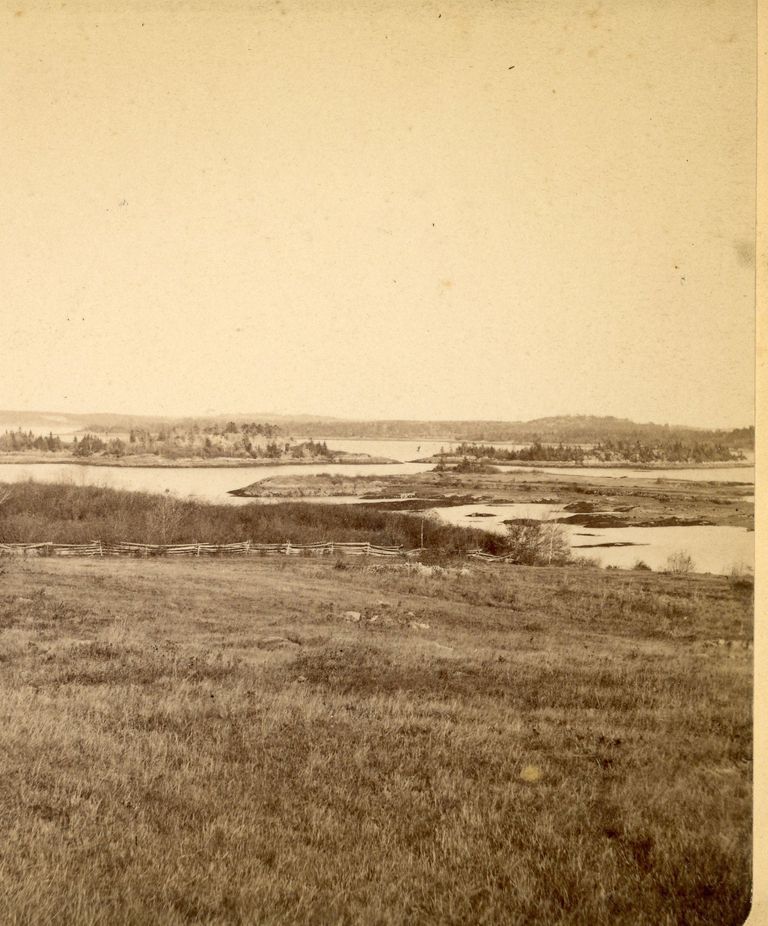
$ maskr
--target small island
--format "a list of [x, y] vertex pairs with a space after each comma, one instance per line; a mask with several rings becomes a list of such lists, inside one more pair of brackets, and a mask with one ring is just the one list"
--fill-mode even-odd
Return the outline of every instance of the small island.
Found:
[[67, 440], [50, 432], [44, 435], [21, 429], [5, 431], [0, 437], [0, 463], [69, 463], [85, 465], [131, 467], [226, 467], [335, 464], [355, 465], [368, 464], [393, 464], [398, 461], [383, 457], [330, 449], [325, 441], [303, 440], [282, 436], [280, 427], [269, 423], [231, 421], [224, 424], [182, 424], [157, 428], [135, 427], [124, 430], [111, 429], [106, 431], [85, 430]]
[[456, 446], [412, 462], [437, 464], [438, 467], [455, 469], [460, 472], [490, 473], [494, 466], [537, 466], [622, 468], [629, 467], [641, 469], [751, 465], [741, 447], [728, 442], [727, 437], [719, 440], [683, 439], [675, 434], [672, 438], [638, 439], [606, 439], [588, 443], [543, 442], [538, 440], [522, 446], [497, 446], [484, 443], [462, 442]]

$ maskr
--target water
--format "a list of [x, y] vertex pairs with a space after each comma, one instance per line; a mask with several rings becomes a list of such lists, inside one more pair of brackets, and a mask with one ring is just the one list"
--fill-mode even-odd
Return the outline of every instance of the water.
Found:
[[447, 451], [451, 445], [449, 442], [428, 440], [419, 441], [403, 440], [358, 440], [333, 438], [326, 441], [330, 449], [353, 453], [364, 453], [374, 456], [384, 457], [402, 462], [412, 461], [433, 455], [443, 450]]
[[[433, 465], [405, 462], [450, 448], [449, 441], [396, 441], [334, 440], [328, 445], [333, 449], [367, 453], [401, 461], [395, 464], [329, 464], [203, 468], [91, 466], [67, 463], [41, 464], [0, 464], [0, 482], [14, 482], [32, 479], [42, 482], [67, 482], [77, 485], [96, 485], [128, 490], [158, 493], [170, 492], [176, 496], [221, 504], [250, 504], [253, 499], [232, 497], [228, 492], [267, 477], [327, 473], [350, 476], [412, 474], [429, 471]], [[737, 563], [754, 566], [754, 533], [735, 527], [691, 527], [590, 529], [567, 525], [565, 529], [573, 545], [631, 541], [644, 546], [617, 548], [577, 548], [575, 553], [600, 560], [603, 565], [630, 566], [639, 558], [655, 569], [663, 568], [669, 555], [684, 549], [693, 557], [698, 571], [727, 572]], [[536, 471], [568, 476], [609, 476], [615, 478], [669, 479], [718, 482], [727, 481], [754, 483], [754, 469], [749, 467], [661, 470], [567, 467], [544, 467]], [[450, 523], [504, 533], [506, 529], [502, 522], [505, 518], [534, 517], [549, 518], [562, 509], [560, 505], [527, 503], [490, 506], [474, 505], [432, 510]], [[356, 500], [349, 498], [329, 498], [316, 501], [343, 503]], [[474, 511], [492, 515], [479, 518], [466, 517]], [[582, 533], [593, 534], [588, 537], [573, 536]], [[526, 472], [516, 466], [511, 472]]]
[[[38, 464], [0, 464], [0, 481], [21, 481], [32, 478], [44, 482], [68, 481], [77, 484], [104, 485], [116, 488], [152, 492], [169, 492], [181, 496], [219, 503], [240, 504], [249, 501], [228, 496], [228, 491], [274, 475], [329, 473], [344, 475], [407, 475], [431, 470], [432, 465], [408, 462], [454, 447], [449, 441], [426, 440], [420, 441], [398, 440], [350, 440], [334, 439], [328, 443], [331, 449], [359, 453], [396, 460], [397, 464], [330, 464], [205, 468], [196, 468], [84, 466], [66, 463]], [[614, 478], [670, 479], [713, 482], [734, 481], [754, 484], [754, 467], [728, 467], [699, 469], [657, 470], [547, 466], [534, 468], [504, 467], [503, 471], [513, 474], [533, 471], [573, 477], [594, 476], [608, 476]], [[518, 447], [522, 445], [497, 443], [496, 446]]]
[[[743, 528], [724, 526], [696, 526], [617, 528], [589, 528], [576, 525], [561, 525], [569, 540], [573, 554], [598, 560], [602, 566], [632, 567], [637, 560], [642, 560], [654, 570], [664, 569], [670, 556], [681, 551], [687, 552], [693, 558], [695, 571], [728, 574], [733, 567], [746, 566], [753, 569], [755, 560], [754, 533]], [[455, 525], [477, 527], [493, 533], [504, 534], [506, 530], [505, 519], [520, 518], [551, 519], [564, 509], [562, 505], [528, 503], [503, 505], [471, 505], [431, 509], [431, 513], [441, 520]], [[624, 547], [596, 547], [592, 545], [605, 543], [631, 543], [637, 545]], [[472, 512], [479, 512], [490, 516], [480, 518], [468, 517]]]
[[[443, 452], [450, 453], [461, 443], [456, 441], [427, 439], [421, 440], [374, 440], [329, 438], [326, 442], [330, 448], [347, 452], [358, 453], [365, 453], [376, 456], [382, 456], [400, 461], [409, 461], [425, 458]], [[496, 442], [491, 445], [511, 449], [519, 449], [529, 445], [525, 444], [506, 442]], [[484, 442], [474, 442], [482, 446]]]
[[57, 483], [63, 482], [79, 485], [93, 485], [125, 490], [158, 493], [168, 492], [179, 497], [223, 504], [248, 504], [254, 499], [236, 497], [226, 494], [231, 490], [244, 487], [258, 480], [272, 476], [307, 475], [326, 473], [351, 476], [360, 475], [374, 475], [411, 474], [431, 470], [431, 464], [402, 463], [398, 464], [327, 464], [226, 467], [210, 468], [92, 466], [69, 463], [33, 464], [10, 463], [0, 465], [0, 482], [19, 482], [33, 479], [38, 482]]
[[[639, 559], [655, 570], [666, 568], [669, 557], [681, 551], [688, 553], [693, 559], [695, 571], [727, 575], [733, 568], [747, 566], [753, 570], [755, 560], [754, 533], [743, 528], [726, 526], [697, 526], [601, 529], [596, 531], [567, 526], [573, 554], [599, 559], [601, 564], [629, 568]], [[593, 548], [581, 546], [585, 544], [628, 541], [644, 545], [631, 547]], [[578, 533], [590, 533], [596, 536], [574, 536]]]
[[[707, 468], [679, 468], [657, 469], [602, 467], [563, 467], [545, 465], [536, 467], [496, 464], [504, 472], [539, 472], [568, 476], [605, 476], [613, 478], [672, 479], [701, 482], [741, 482], [754, 484], [755, 478], [754, 466], [714, 466]], [[350, 452], [363, 453], [403, 461], [421, 459], [443, 451], [449, 452], [458, 446], [458, 442], [434, 440], [413, 441], [409, 440], [351, 440], [334, 438], [327, 441], [329, 448]], [[510, 442], [493, 442], [493, 446], [518, 449], [529, 445]]]
[[[472, 504], [449, 507], [438, 507], [429, 510], [434, 512], [443, 520], [455, 525], [481, 528], [487, 530], [495, 529], [502, 533], [506, 530], [503, 519], [530, 518], [540, 520], [548, 520], [564, 510], [564, 504], [540, 503], [509, 503], [504, 504], [484, 505]], [[471, 517], [476, 513], [482, 514], [482, 517]]]
[[53, 412], [47, 415], [36, 413], [26, 414], [20, 411], [14, 419], [4, 418], [0, 427], [0, 432], [20, 430], [27, 431], [31, 430], [35, 435], [41, 434], [46, 436], [50, 433], [63, 439], [69, 441], [86, 427], [86, 421], [74, 422]]

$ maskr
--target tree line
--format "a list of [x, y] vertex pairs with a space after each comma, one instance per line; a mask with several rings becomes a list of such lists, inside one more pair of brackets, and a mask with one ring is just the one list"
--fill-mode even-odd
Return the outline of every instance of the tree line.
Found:
[[20, 429], [4, 432], [0, 437], [0, 452], [38, 451], [55, 453], [68, 452], [79, 459], [98, 455], [117, 458], [139, 455], [153, 455], [171, 459], [224, 457], [262, 459], [327, 459], [334, 455], [325, 442], [309, 440], [298, 442], [278, 438], [280, 429], [275, 425], [252, 422], [242, 423], [229, 422], [222, 425], [162, 426], [156, 430], [140, 427], [132, 427], [126, 436], [103, 436], [90, 432], [74, 436], [69, 442], [52, 434], [44, 436]]
[[443, 458], [457, 456], [467, 460], [484, 460], [492, 463], [526, 461], [567, 462], [581, 464], [588, 462], [616, 462], [641, 464], [658, 463], [677, 463], [736, 462], [745, 460], [745, 454], [740, 450], [731, 448], [722, 442], [702, 441], [687, 442], [677, 439], [666, 441], [645, 442], [637, 440], [607, 440], [591, 446], [541, 443], [537, 441], [527, 446], [517, 448], [499, 447], [491, 445], [463, 442], [448, 452], [442, 450], [437, 456]]
[[47, 452], [54, 452], [61, 451], [65, 446], [61, 438], [51, 433], [47, 436], [41, 435], [36, 435], [31, 431], [18, 430], [12, 431], [6, 430], [0, 437], [0, 452], [9, 452], [29, 450], [35, 450]]
[[591, 444], [607, 441], [639, 441], [646, 443], [681, 441], [685, 443], [700, 442], [721, 443], [731, 448], [748, 450], [755, 447], [755, 427], [724, 429], [705, 429], [653, 423], [641, 423], [611, 416], [585, 416], [557, 416], [524, 421], [485, 421], [461, 420], [441, 421], [419, 420], [307, 420], [287, 418], [280, 422], [285, 431], [309, 437], [386, 440], [390, 439], [507, 442], [526, 444]]

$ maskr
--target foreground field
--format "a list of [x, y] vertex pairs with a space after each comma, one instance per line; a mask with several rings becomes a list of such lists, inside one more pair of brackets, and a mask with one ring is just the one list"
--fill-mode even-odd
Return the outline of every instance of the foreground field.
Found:
[[751, 588], [742, 581], [568, 568], [393, 569], [299, 561], [215, 562], [0, 560], [0, 886], [4, 924], [354, 923], [737, 924], [748, 912], [751, 785]]

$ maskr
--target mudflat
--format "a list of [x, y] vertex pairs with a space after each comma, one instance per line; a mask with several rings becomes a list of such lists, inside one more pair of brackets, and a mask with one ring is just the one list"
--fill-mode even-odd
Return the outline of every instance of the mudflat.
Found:
[[[439, 506], [504, 503], [544, 503], [566, 505], [561, 516], [569, 522], [589, 526], [663, 526], [678, 523], [754, 527], [754, 486], [744, 483], [714, 482], [695, 482], [665, 477], [646, 479], [634, 477], [620, 478], [582, 475], [564, 476], [542, 472], [474, 474], [430, 471], [425, 473], [384, 476], [338, 476], [330, 474], [274, 476], [235, 490], [232, 494], [257, 498], [298, 498], [354, 496], [387, 510], [416, 510]], [[595, 524], [596, 517], [609, 518], [611, 523]]]

